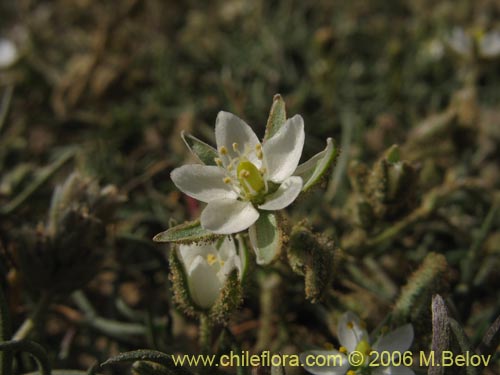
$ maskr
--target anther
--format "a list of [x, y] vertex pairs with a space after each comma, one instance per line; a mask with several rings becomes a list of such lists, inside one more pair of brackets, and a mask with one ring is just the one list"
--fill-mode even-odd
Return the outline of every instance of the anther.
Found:
[[262, 150], [257, 150], [256, 153], [257, 158], [260, 160], [264, 159], [263, 158], [263, 154]]
[[224, 179], [223, 177], [223, 181], [226, 185], [227, 184], [231, 183], [231, 178], [229, 177], [225, 177]]
[[241, 178], [248, 178], [250, 176], [250, 172], [248, 170], [244, 169], [240, 171], [239, 176]]
[[211, 253], [207, 255], [207, 263], [210, 265], [214, 264], [217, 260], [217, 257], [213, 254]]
[[217, 166], [221, 167], [222, 165], [222, 160], [219, 158], [214, 158], [214, 160]]
[[227, 155], [228, 153], [228, 151], [226, 147], [225, 146], [221, 146], [223, 147], [220, 147], [219, 153], [222, 155]]
[[348, 323], [346, 324], [349, 329], [353, 329], [354, 326], [352, 322], [348, 321], [350, 322], [346, 322]]
[[334, 349], [334, 347], [332, 343], [328, 342], [327, 342], [323, 345], [325, 350], [330, 350], [330, 351]]
[[347, 348], [343, 346], [340, 346], [339, 351], [340, 352], [344, 354], [348, 353], [347, 352]]
[[238, 151], [238, 145], [236, 142], [232, 144], [232, 147], [235, 152]]
[[356, 372], [353, 370], [348, 370], [346, 374], [347, 375], [356, 375]]
[[255, 147], [256, 151], [261, 151], [262, 149], [262, 145], [261, 144], [257, 144]]

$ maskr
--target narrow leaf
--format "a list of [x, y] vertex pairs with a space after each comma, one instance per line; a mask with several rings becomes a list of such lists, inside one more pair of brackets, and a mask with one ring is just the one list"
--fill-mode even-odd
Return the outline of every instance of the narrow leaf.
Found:
[[203, 228], [198, 220], [195, 221], [187, 222], [176, 226], [169, 229], [154, 236], [153, 241], [158, 242], [190, 243], [203, 241], [214, 240], [219, 236]]
[[303, 179], [304, 183], [302, 190], [303, 192], [307, 191], [321, 181], [322, 178], [328, 171], [338, 155], [338, 150], [332, 138], [327, 138], [327, 148], [314, 156], [310, 159], [297, 167], [295, 174]]
[[273, 102], [268, 119], [265, 133], [264, 140], [270, 139], [283, 125], [286, 121], [286, 110], [285, 103], [280, 94], [276, 94], [273, 99]]
[[217, 151], [211, 146], [191, 135], [187, 134], [183, 131], [181, 134], [181, 136], [186, 145], [189, 149], [203, 164], [208, 165], [216, 165], [215, 160], [218, 156]]
[[[466, 353], [473, 353], [470, 343], [461, 325], [457, 321], [452, 318], [449, 318], [449, 325], [460, 347], [462, 354], [466, 355]], [[466, 375], [477, 375], [478, 373], [476, 366], [465, 366], [465, 371]]]
[[[433, 296], [432, 303], [432, 341], [431, 350], [434, 354], [436, 358], [441, 358], [443, 351], [448, 350], [449, 346], [449, 322], [447, 309], [444, 301], [441, 296], [437, 294], [438, 295]], [[445, 367], [442, 367], [438, 364], [429, 366], [428, 375], [440, 375], [444, 374]]]
[[283, 239], [283, 234], [278, 224], [277, 216], [272, 213], [268, 212], [261, 212], [259, 218], [253, 226], [249, 230], [249, 234], [252, 246], [256, 254], [258, 264], [265, 265], [270, 263], [280, 255]]
[[477, 349], [477, 353], [485, 355], [493, 354], [500, 343], [500, 317], [499, 315], [493, 323], [488, 329], [485, 334], [480, 344]]
[[11, 353], [20, 351], [29, 353], [35, 360], [39, 369], [40, 373], [43, 375], [51, 375], [51, 369], [46, 351], [42, 346], [32, 341], [24, 340], [13, 340], [0, 343], [0, 351], [6, 351]]
[[152, 350], [137, 350], [133, 351], [122, 353], [114, 357], [110, 358], [100, 365], [100, 367], [103, 367], [126, 362], [134, 362], [139, 360], [152, 362], [163, 366], [171, 370], [172, 374], [185, 375], [191, 375], [191, 372], [181, 366], [175, 364], [173, 360], [171, 355], [165, 354], [164, 353]]

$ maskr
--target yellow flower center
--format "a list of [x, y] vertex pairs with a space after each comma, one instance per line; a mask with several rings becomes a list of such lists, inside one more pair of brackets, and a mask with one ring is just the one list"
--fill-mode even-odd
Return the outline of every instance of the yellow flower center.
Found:
[[265, 189], [265, 183], [261, 173], [255, 165], [248, 160], [244, 160], [239, 163], [237, 169], [237, 176], [240, 183], [246, 193], [250, 195], [256, 195]]

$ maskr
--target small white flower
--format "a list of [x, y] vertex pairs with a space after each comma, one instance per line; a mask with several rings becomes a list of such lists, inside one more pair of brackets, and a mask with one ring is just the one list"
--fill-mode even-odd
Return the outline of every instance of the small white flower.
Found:
[[207, 309], [213, 305], [219, 296], [221, 290], [228, 276], [234, 269], [238, 270], [240, 279], [242, 275], [242, 264], [241, 259], [237, 254], [235, 243], [230, 237], [226, 237], [217, 249], [217, 243], [198, 245], [194, 244], [188, 245], [180, 245], [178, 249], [178, 253], [186, 272], [188, 283], [189, 293], [192, 299], [200, 308]]
[[8, 39], [0, 37], [0, 69], [7, 68], [13, 64], [17, 60], [18, 56], [18, 51], [14, 43]]
[[305, 136], [303, 118], [297, 115], [287, 120], [281, 128], [269, 139], [261, 143], [253, 131], [243, 120], [228, 112], [219, 112], [216, 122], [215, 133], [217, 148], [216, 165], [186, 165], [172, 171], [171, 177], [175, 185], [184, 193], [207, 204], [201, 215], [201, 226], [217, 234], [230, 234], [242, 231], [252, 226], [259, 217], [259, 210], [275, 211], [285, 208], [295, 200], [301, 191], [303, 184], [302, 178], [293, 175], [297, 168], [302, 152]]
[[[359, 374], [386, 375], [414, 375], [414, 371], [405, 366], [373, 367], [366, 366], [371, 358], [367, 354], [363, 365], [356, 367], [350, 365], [348, 359], [349, 353], [356, 351], [366, 354], [372, 351], [376, 351], [380, 353], [384, 351], [391, 353], [403, 353], [409, 349], [413, 340], [414, 334], [412, 324], [407, 324], [400, 327], [393, 331], [381, 336], [372, 345], [367, 332], [363, 327], [358, 316], [350, 312], [343, 314], [338, 324], [337, 332], [339, 341], [341, 345], [340, 350], [314, 350], [305, 352], [300, 354], [301, 361], [304, 365], [305, 370], [314, 375], [342, 375], [346, 374], [350, 375]], [[341, 360], [336, 362], [336, 366], [307, 366], [306, 357], [311, 356], [338, 356]]]

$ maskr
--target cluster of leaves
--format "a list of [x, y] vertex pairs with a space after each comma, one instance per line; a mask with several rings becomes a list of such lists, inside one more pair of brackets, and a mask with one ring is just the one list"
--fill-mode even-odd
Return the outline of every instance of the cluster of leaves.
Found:
[[[326, 192], [312, 191], [297, 203], [287, 219], [291, 230], [282, 257], [268, 269], [253, 268], [243, 291], [244, 303], [225, 325], [216, 327], [211, 349], [218, 354], [239, 348], [297, 353], [336, 340], [335, 320], [346, 310], [356, 311], [369, 325], [413, 323], [416, 330], [415, 349], [493, 352], [498, 340], [499, 196], [500, 107], [498, 61], [460, 56], [447, 47], [446, 36], [457, 26], [474, 34], [496, 29], [500, 10], [495, 1], [418, 1], [407, 4], [396, 1], [216, 1], [201, 3], [152, 0], [60, 1], [1, 1], [0, 31], [17, 42], [21, 56], [15, 67], [0, 71], [0, 223], [1, 345], [0, 372], [8, 375], [7, 364], [22, 374], [35, 368], [23, 351], [38, 358], [46, 374], [53, 368], [88, 368], [96, 361], [118, 373], [115, 363], [135, 360], [132, 371], [141, 374], [189, 373], [192, 369], [173, 369], [168, 353], [197, 353], [195, 321], [178, 313], [167, 279], [169, 269], [163, 249], [149, 240], [174, 218], [178, 222], [196, 219], [201, 208], [174, 189], [167, 174], [187, 157], [179, 135], [183, 129], [210, 143], [215, 114], [222, 109], [238, 114], [262, 132], [272, 94], [282, 92], [290, 112], [304, 115], [307, 131], [306, 155], [315, 152], [328, 135], [338, 139], [342, 152], [330, 179], [325, 181]], [[61, 184], [75, 169], [83, 176], [78, 184]], [[429, 374], [457, 373], [466, 369], [430, 368]], [[8, 341], [28, 335], [44, 347], [29, 341]], [[499, 368], [497, 361], [483, 372], [492, 375]], [[162, 351], [122, 353], [142, 347]], [[62, 199], [58, 184], [73, 192]]]

